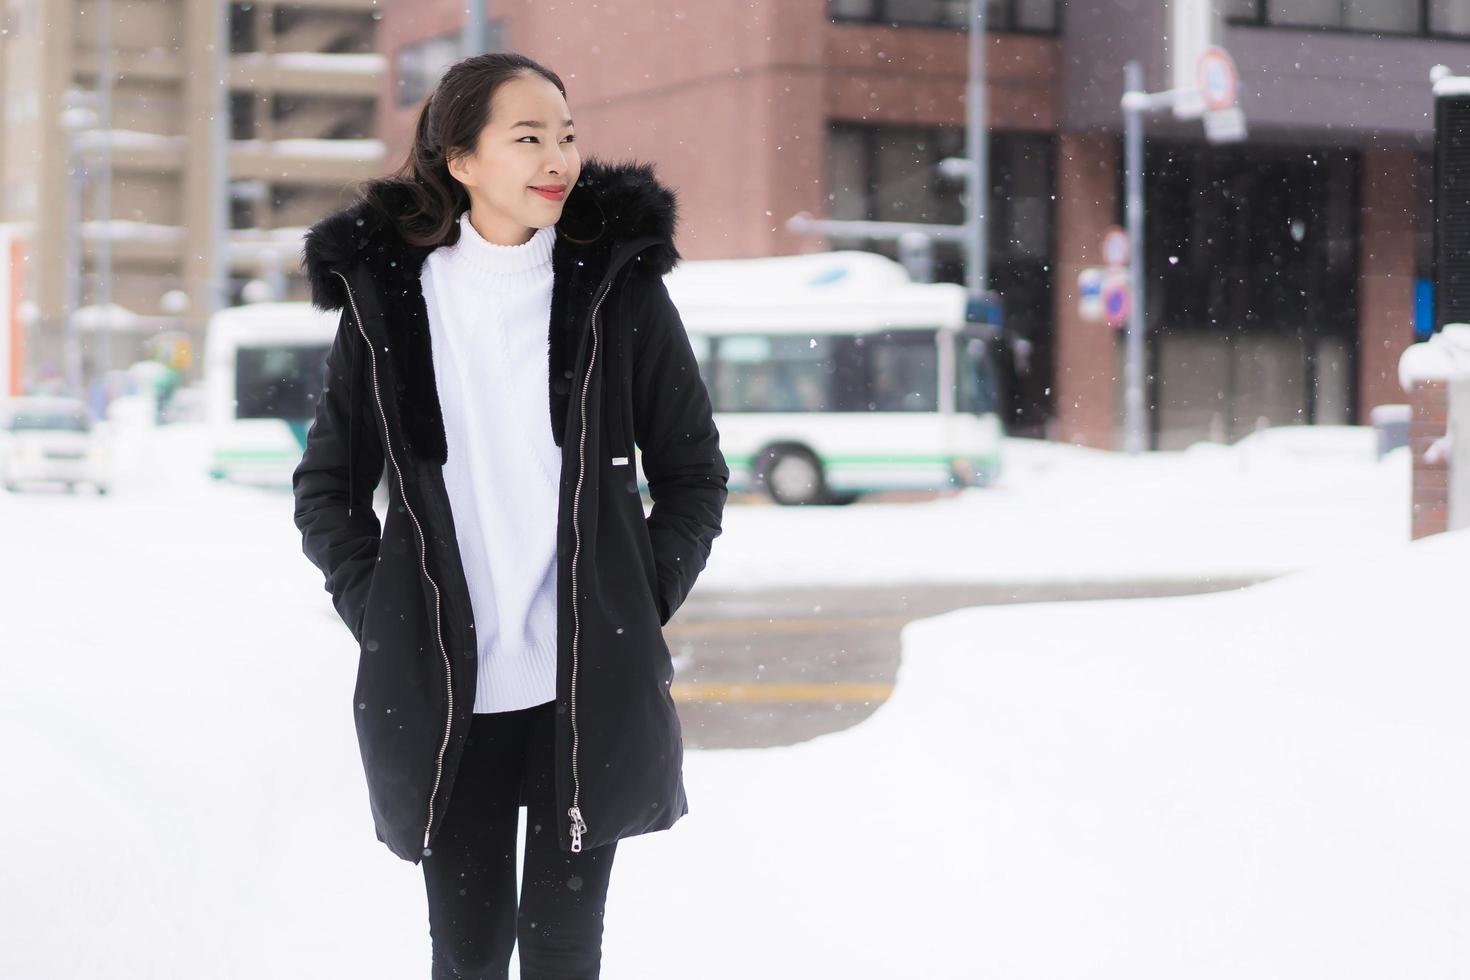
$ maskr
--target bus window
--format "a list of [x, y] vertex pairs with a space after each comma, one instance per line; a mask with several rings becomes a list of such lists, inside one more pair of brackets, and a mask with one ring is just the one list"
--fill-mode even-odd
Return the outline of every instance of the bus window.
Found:
[[998, 412], [997, 384], [993, 364], [986, 341], [979, 338], [956, 335], [955, 384], [956, 400], [955, 411], [980, 415]]
[[903, 331], [865, 337], [863, 346], [866, 350], [869, 410], [879, 412], [937, 412], [937, 349], [934, 331]]
[[712, 358], [712, 399], [716, 412], [810, 412], [827, 410], [832, 338], [823, 336], [787, 335], [720, 336], [715, 343]]
[[236, 418], [264, 418], [308, 420], [314, 417], [316, 403], [320, 396], [324, 379], [324, 366], [328, 348], [323, 346], [284, 345], [277, 347], [241, 347], [236, 352]]

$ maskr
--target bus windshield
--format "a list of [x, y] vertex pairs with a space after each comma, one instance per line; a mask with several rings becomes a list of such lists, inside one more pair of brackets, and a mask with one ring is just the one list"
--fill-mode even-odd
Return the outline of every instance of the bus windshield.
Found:
[[998, 411], [998, 393], [994, 367], [987, 344], [983, 339], [971, 336], [956, 335], [956, 411], [981, 415]]
[[314, 417], [316, 404], [321, 394], [327, 346], [318, 345], [283, 345], [276, 346], [240, 347], [236, 356], [236, 417], [241, 419], [262, 418], [308, 420]]

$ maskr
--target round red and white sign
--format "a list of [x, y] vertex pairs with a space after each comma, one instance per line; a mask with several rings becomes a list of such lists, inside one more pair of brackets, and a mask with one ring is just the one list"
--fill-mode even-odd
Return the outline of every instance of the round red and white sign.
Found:
[[1104, 261], [1107, 266], [1115, 268], [1124, 267], [1129, 264], [1131, 253], [1131, 242], [1126, 231], [1120, 227], [1114, 226], [1109, 229], [1103, 239], [1103, 253]]
[[1201, 53], [1197, 65], [1197, 84], [1207, 108], [1215, 111], [1232, 108], [1236, 103], [1239, 84], [1239, 74], [1233, 59], [1226, 50], [1218, 46], [1210, 46]]

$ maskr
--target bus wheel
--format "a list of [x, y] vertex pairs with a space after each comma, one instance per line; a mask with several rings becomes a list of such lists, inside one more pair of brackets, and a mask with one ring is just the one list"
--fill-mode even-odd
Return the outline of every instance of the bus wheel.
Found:
[[763, 455], [759, 475], [759, 483], [775, 503], [785, 505], [808, 505], [828, 502], [828, 494], [820, 463], [812, 452], [802, 447], [786, 446], [768, 449]]

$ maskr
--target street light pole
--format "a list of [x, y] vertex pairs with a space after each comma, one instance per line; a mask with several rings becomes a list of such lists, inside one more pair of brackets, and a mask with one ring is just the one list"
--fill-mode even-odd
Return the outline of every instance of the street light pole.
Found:
[[1144, 314], [1143, 155], [1142, 109], [1138, 97], [1144, 94], [1142, 65], [1134, 59], [1125, 65], [1125, 96], [1123, 102], [1125, 121], [1126, 220], [1130, 248], [1129, 273], [1129, 312], [1126, 331], [1125, 396], [1125, 451], [1135, 455], [1145, 449], [1144, 344], [1145, 318]]
[[971, 177], [966, 208], [966, 223], [970, 232], [967, 241], [967, 283], [970, 296], [978, 298], [984, 296], [988, 280], [987, 210], [989, 185], [988, 166], [988, 132], [986, 84], [987, 0], [970, 0], [969, 65], [966, 106], [967, 155], [971, 164]]

